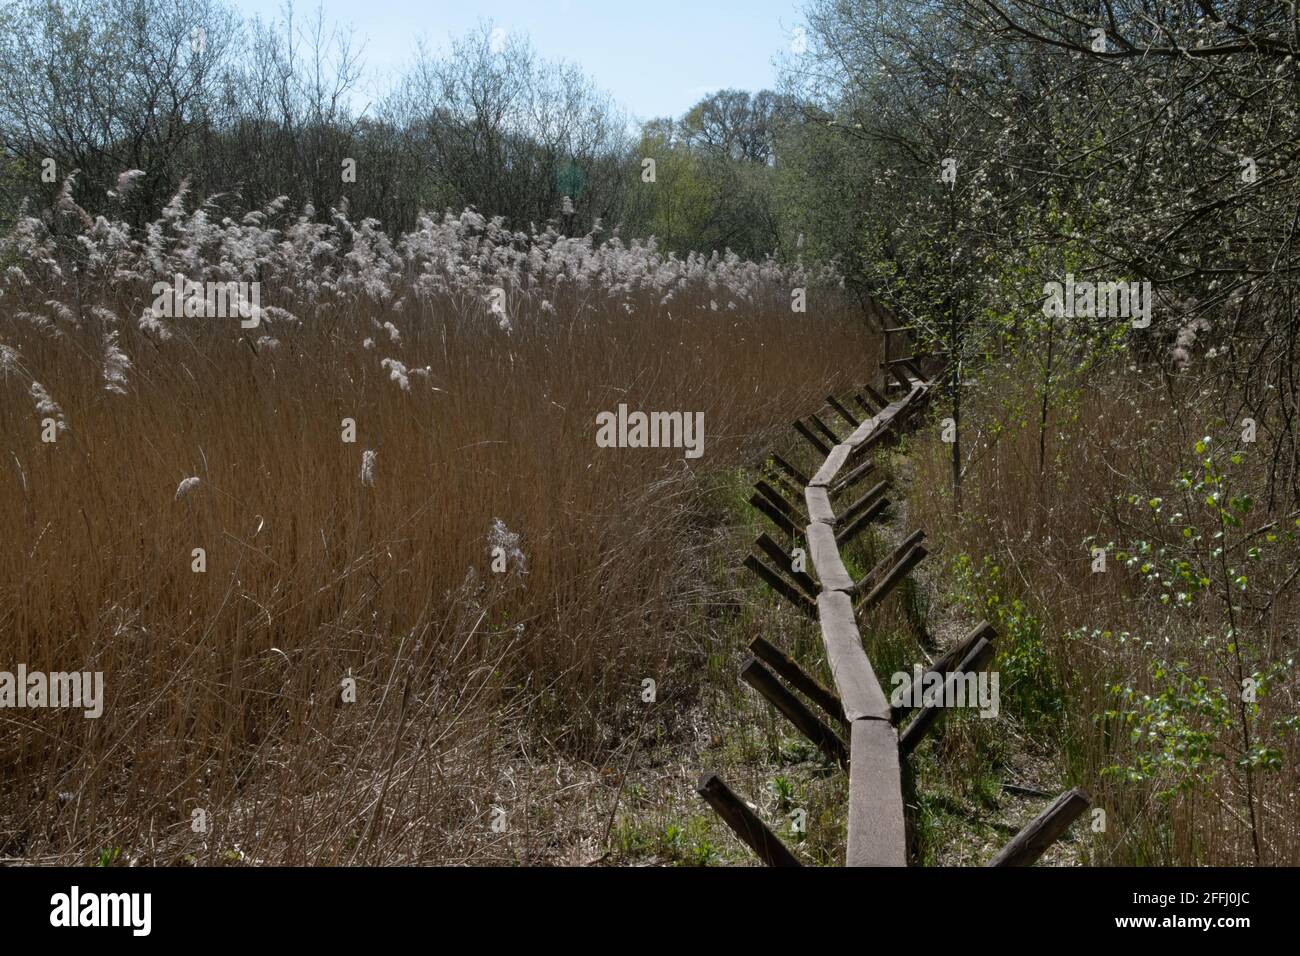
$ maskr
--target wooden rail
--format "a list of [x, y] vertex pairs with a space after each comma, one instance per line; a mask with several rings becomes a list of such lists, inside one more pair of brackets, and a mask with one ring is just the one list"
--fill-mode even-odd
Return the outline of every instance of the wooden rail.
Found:
[[[915, 530], [859, 581], [852, 580], [838, 549], [889, 508], [883, 480], [837, 513], [831, 499], [852, 487], [875, 468], [863, 458], [914, 420], [928, 399], [933, 384], [921, 378], [921, 365], [913, 358], [888, 360], [881, 367], [905, 391], [892, 402], [868, 384], [853, 399], [869, 417], [861, 421], [844, 404], [829, 395], [826, 405], [853, 430], [841, 439], [817, 413], [793, 422], [795, 431], [824, 459], [810, 479], [780, 456], [770, 455], [767, 474], [789, 488], [793, 483], [803, 488], [802, 508], [761, 479], [750, 502], [797, 545], [800, 524], [816, 580], [780, 545], [764, 534], [754, 544], [776, 567], [751, 554], [743, 563], [802, 613], [817, 621], [835, 689], [825, 688], [782, 651], [759, 637], [750, 643], [755, 655], [742, 668], [740, 678], [752, 686], [831, 761], [845, 769], [849, 778], [848, 835], [845, 861], [848, 866], [906, 866], [908, 854], [902, 783], [903, 761], [943, 716], [943, 707], [924, 702], [901, 734], [895, 729], [911, 708], [890, 706], [865, 650], [856, 615], [876, 607], [926, 555], [924, 530]], [[769, 865], [799, 865], [793, 855], [750, 809], [714, 775], [707, 775], [697, 789], [730, 827]], [[989, 865], [1029, 865], [1090, 804], [1086, 792], [1076, 789], [1067, 793], [1021, 832]], [[926, 671], [926, 679], [938, 673], [947, 680], [981, 669], [992, 660], [995, 630], [983, 622]], [[829, 725], [781, 682], [781, 677], [831, 720]]]

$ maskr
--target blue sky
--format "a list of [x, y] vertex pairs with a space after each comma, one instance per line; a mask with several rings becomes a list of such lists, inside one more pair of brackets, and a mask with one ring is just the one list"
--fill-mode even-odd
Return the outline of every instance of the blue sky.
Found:
[[[682, 113], [708, 92], [729, 87], [754, 90], [775, 85], [774, 57], [788, 49], [794, 29], [801, 23], [800, 0], [494, 0], [323, 0], [325, 19], [353, 27], [355, 37], [364, 40], [367, 72], [382, 87], [383, 77], [399, 72], [414, 51], [416, 39], [423, 37], [431, 49], [443, 49], [450, 36], [464, 34], [485, 19], [508, 31], [527, 34], [542, 57], [576, 63], [637, 120]], [[272, 19], [282, 8], [281, 0], [227, 0], [240, 14]], [[316, 11], [316, 0], [295, 3], [295, 17]]]

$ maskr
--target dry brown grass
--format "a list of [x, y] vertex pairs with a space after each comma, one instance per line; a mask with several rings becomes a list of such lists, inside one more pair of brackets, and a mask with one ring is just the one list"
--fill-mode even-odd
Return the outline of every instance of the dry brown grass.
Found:
[[[104, 671], [107, 703], [100, 720], [49, 710], [0, 711], [0, 858], [91, 863], [103, 850], [140, 863], [261, 861], [269, 863], [546, 862], [591, 835], [562, 810], [570, 763], [602, 768], [638, 722], [641, 679], [652, 676], [675, 695], [658, 706], [666, 735], [703, 678], [698, 666], [709, 650], [697, 627], [722, 586], [708, 490], [763, 448], [758, 436], [871, 369], [874, 346], [852, 310], [816, 295], [809, 316], [791, 315], [782, 290], [751, 314], [710, 312], [707, 295], [662, 307], [647, 297], [630, 314], [597, 308], [580, 319], [521, 314], [511, 335], [443, 300], [400, 315], [401, 348], [379, 341], [364, 310], [300, 311], [302, 327], [275, 329], [281, 348], [256, 352], [228, 320], [190, 320], [176, 340], [159, 347], [128, 326], [120, 343], [134, 361], [129, 395], [106, 394], [97, 375], [102, 331], [92, 316], [61, 340], [10, 322], [5, 338], [63, 409], [70, 426], [55, 444], [44, 444], [23, 382], [1, 381], [0, 431], [9, 461], [0, 476], [0, 661], [36, 669]], [[706, 456], [690, 463], [676, 450], [597, 449], [593, 416], [622, 402], [639, 409], [705, 412]], [[495, 517], [520, 536], [528, 573], [491, 573], [487, 536]], [[378, 365], [387, 355], [431, 372], [404, 393]], [[378, 452], [374, 487], [359, 480], [363, 450]], [[356, 678], [357, 703], [341, 702], [340, 681]], [[492, 806], [507, 810], [508, 831], [492, 832]], [[356, 444], [341, 441], [341, 419], [357, 420]], [[206, 548], [207, 573], [190, 570], [195, 547]], [[177, 483], [194, 475], [201, 485], [176, 501]], [[192, 832], [193, 811], [207, 811], [208, 832]], [[608, 806], [614, 787], [578, 802]]]

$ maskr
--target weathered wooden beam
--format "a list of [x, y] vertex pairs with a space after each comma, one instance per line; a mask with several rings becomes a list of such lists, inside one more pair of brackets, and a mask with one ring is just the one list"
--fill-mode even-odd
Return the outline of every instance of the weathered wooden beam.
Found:
[[832, 446], [841, 443], [839, 436], [816, 414], [811, 414], [809, 417], [815, 427], [827, 438], [831, 441]]
[[902, 360], [904, 369], [913, 373], [919, 382], [925, 383], [926, 379], [924, 373], [918, 363], [917, 357], [913, 356]]
[[898, 413], [894, 412], [885, 417], [876, 428], [860, 442], [855, 447], [851, 457], [855, 459], [861, 458], [879, 444], [898, 442], [900, 436], [895, 426], [899, 423], [900, 417]]
[[749, 498], [748, 503], [757, 509], [776, 525], [794, 538], [799, 526], [776, 508], [762, 496], [756, 493]]
[[885, 573], [895, 567], [912, 547], [922, 541], [926, 536], [924, 530], [918, 529], [909, 535], [888, 555], [882, 559], [855, 584], [852, 590], [856, 594], [868, 593]]
[[899, 326], [891, 328], [887, 328], [883, 329], [884, 334], [888, 335], [905, 332], [912, 331], [917, 327], [909, 324], [908, 326]]
[[885, 720], [862, 719], [853, 721], [850, 742], [851, 751], [847, 846], [845, 862], [847, 866], [906, 866], [906, 832], [902, 794], [900, 763], [895, 729]]
[[929, 381], [921, 367], [920, 362], [933, 356], [927, 354], [913, 354], [915, 355], [904, 356], [891, 360], [888, 364], [892, 367], [900, 370], [911, 377], [911, 388], [928, 385]]
[[838, 697], [805, 672], [793, 659], [761, 637], [756, 637], [748, 644], [755, 656], [767, 664], [796, 689], [807, 697], [828, 716], [848, 730], [849, 722], [845, 716], [843, 706]]
[[755, 489], [775, 507], [792, 520], [796, 522], [803, 522], [807, 520], [807, 516], [803, 509], [797, 507], [786, 499], [769, 484], [761, 479], [755, 482]]
[[831, 506], [827, 489], [821, 486], [811, 485], [805, 490], [804, 496], [809, 522], [820, 522], [828, 524], [835, 524], [837, 519]]
[[844, 475], [831, 485], [831, 494], [838, 494], [850, 488], [871, 473], [876, 467], [875, 462], [869, 460], [861, 463]]
[[910, 392], [913, 387], [913, 383], [905, 373], [895, 365], [887, 365], [887, 370], [901, 386], [904, 393]]
[[822, 441], [804, 424], [802, 420], [795, 420], [792, 424], [796, 431], [803, 437], [823, 456], [828, 455], [831, 448]]
[[986, 866], [993, 867], [1032, 865], [1046, 850], [1083, 812], [1091, 803], [1091, 798], [1083, 788], [1076, 788], [1062, 794], [1057, 800], [1017, 834]]
[[801, 865], [781, 841], [742, 800], [738, 798], [716, 774], [711, 773], [703, 776], [697, 784], [696, 790], [709, 804], [741, 841], [745, 843], [768, 866], [796, 867]]
[[828, 404], [849, 424], [851, 428], [856, 428], [860, 423], [858, 419], [841, 403], [832, 395], [828, 395], [826, 398]]
[[850, 599], [843, 592], [827, 591], [820, 595], [817, 602], [821, 631], [828, 663], [847, 718], [852, 721], [864, 718], [887, 720], [890, 711], [888, 703], [863, 647]]
[[861, 393], [854, 394], [854, 402], [866, 413], [868, 417], [874, 416], [878, 412], [880, 407], [873, 404]]
[[887, 437], [897, 438], [897, 426], [907, 420], [912, 408], [912, 404], [917, 393], [910, 393], [893, 403], [867, 421], [846, 438], [845, 442], [854, 446], [853, 458], [859, 457]]
[[829, 486], [837, 473], [847, 460], [852, 451], [852, 446], [845, 444], [838, 444], [831, 450], [823, 464], [807, 484], [811, 486]]
[[796, 500], [802, 496], [805, 485], [799, 485], [771, 465], [766, 465], [760, 474], [771, 480], [784, 497], [788, 495], [793, 496]]
[[[980, 640], [987, 640], [991, 646], [997, 635], [996, 630], [987, 622], [982, 621], [965, 637], [937, 659], [931, 666], [925, 669], [922, 679], [923, 683], [935, 675], [944, 675], [958, 667]], [[891, 707], [891, 722], [896, 724], [912, 710], [921, 705], [897, 705]], [[904, 691], [905, 699], [909, 695]]]
[[928, 384], [921, 384], [902, 399], [901, 417], [903, 422], [910, 424], [923, 413], [931, 397], [932, 390]]
[[886, 498], [880, 498], [865, 511], [845, 527], [836, 532], [836, 541], [838, 545], [844, 545], [851, 541], [865, 528], [889, 509], [890, 501]]
[[847, 769], [849, 757], [848, 749], [836, 734], [801, 701], [782, 685], [775, 675], [754, 658], [750, 658], [741, 668], [740, 677], [769, 701], [811, 742], [829, 759]]
[[885, 425], [892, 414], [892, 407], [883, 410], [865, 421], [844, 440], [855, 449], [855, 456], [857, 453], [857, 449], [873, 434]]
[[789, 463], [778, 454], [772, 453], [770, 458], [775, 465], [788, 476], [801, 486], [805, 486], [809, 483], [809, 479], [800, 471]]
[[842, 561], [831, 525], [819, 522], [813, 522], [808, 525], [805, 532], [812, 561], [823, 590], [842, 590], [852, 587], [853, 581]]
[[928, 553], [923, 545], [917, 544], [910, 547], [903, 557], [890, 571], [886, 572], [859, 603], [859, 609], [864, 610], [872, 608], [884, 599], [892, 590]]
[[818, 593], [818, 588], [812, 577], [804, 571], [796, 571], [793, 567], [794, 559], [765, 533], [756, 538], [755, 545], [762, 551], [799, 586], [810, 599], [815, 599]]
[[743, 566], [754, 572], [776, 592], [791, 602], [799, 611], [812, 620], [816, 620], [816, 608], [812, 601], [795, 587], [766, 565], [757, 557], [751, 554], [743, 561]]
[[884, 493], [891, 481], [887, 478], [879, 482], [841, 512], [837, 519], [841, 522], [850, 522], [859, 514], [867, 508]]
[[[899, 736], [899, 745], [900, 751], [905, 757], [912, 752], [939, 718], [945, 714], [948, 708], [941, 704], [923, 706], [917, 714]], [[958, 678], [964, 674], [974, 674], [987, 663], [993, 654], [993, 646], [987, 639], [981, 638], [956, 669], [945, 674], [945, 680]]]
[[888, 399], [868, 383], [863, 386], [864, 391], [876, 402], [882, 411], [891, 404]]
[[986, 621], [980, 621], [964, 638], [935, 660], [931, 669], [943, 672], [950, 670], [958, 666], [965, 659], [980, 640], [987, 640], [992, 644], [998, 636], [996, 629]]

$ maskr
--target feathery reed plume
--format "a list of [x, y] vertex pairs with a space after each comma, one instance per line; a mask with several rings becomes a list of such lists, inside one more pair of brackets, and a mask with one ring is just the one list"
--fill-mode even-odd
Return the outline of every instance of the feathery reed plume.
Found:
[[146, 308], [138, 321], [138, 330], [154, 336], [161, 342], [166, 342], [172, 338], [172, 332], [158, 317], [153, 314], [152, 310]]
[[61, 433], [66, 427], [66, 421], [62, 409], [52, 398], [40, 382], [32, 381], [30, 388], [30, 392], [34, 400], [37, 414], [46, 417], [53, 418], [56, 422], [56, 430]]
[[176, 490], [175, 500], [180, 500], [188, 495], [196, 488], [200, 485], [200, 480], [196, 475], [185, 479], [180, 482]]
[[123, 172], [117, 177], [116, 190], [117, 195], [123, 197], [133, 190], [137, 182], [146, 175], [145, 171], [138, 169], [132, 169]]
[[527, 558], [519, 546], [522, 535], [510, 531], [501, 518], [494, 518], [488, 536], [488, 550], [491, 555], [498, 547], [510, 562], [514, 562], [516, 573], [522, 575], [527, 574]]
[[390, 371], [390, 379], [396, 382], [403, 391], [410, 391], [410, 383], [407, 367], [400, 361], [390, 358], [386, 358], [381, 361], [381, 367]]
[[118, 332], [113, 331], [106, 334], [104, 338], [104, 352], [103, 373], [105, 381], [105, 390], [111, 393], [127, 395], [127, 373], [131, 367], [131, 360], [117, 345]]

